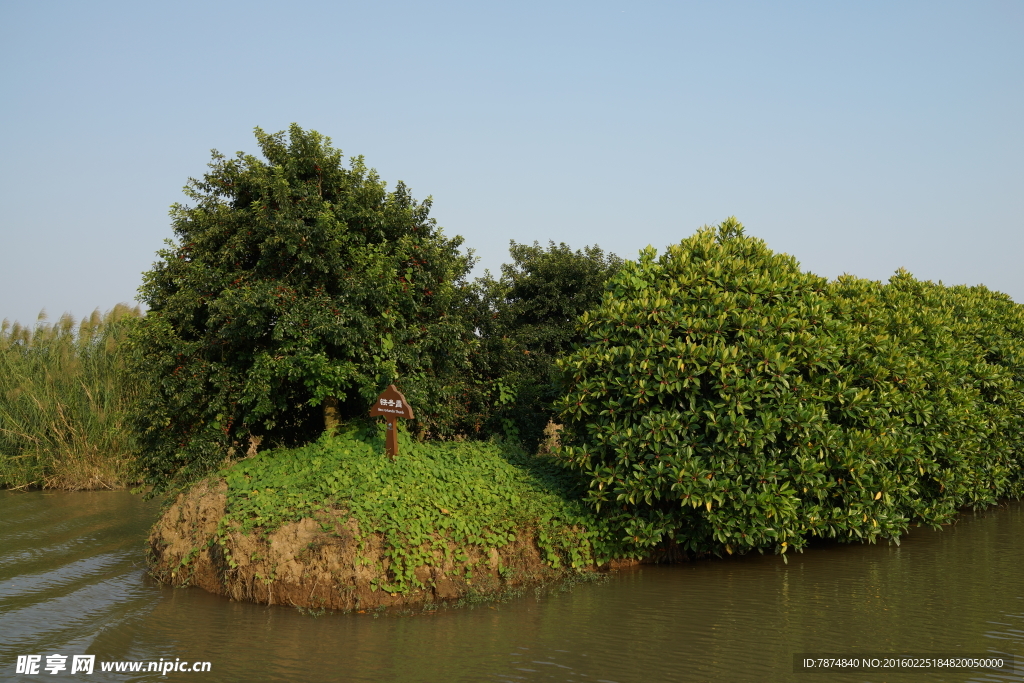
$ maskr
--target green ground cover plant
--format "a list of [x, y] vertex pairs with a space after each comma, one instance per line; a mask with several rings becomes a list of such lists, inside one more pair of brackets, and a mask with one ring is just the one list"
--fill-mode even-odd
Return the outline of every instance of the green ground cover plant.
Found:
[[553, 567], [578, 572], [593, 567], [595, 535], [600, 525], [578, 496], [578, 480], [549, 458], [532, 457], [509, 443], [473, 441], [420, 442], [409, 437], [404, 429], [399, 432], [400, 455], [392, 461], [384, 453], [382, 427], [375, 425], [343, 427], [336, 436], [325, 435], [316, 442], [300, 448], [267, 450], [221, 471], [227, 482], [227, 514], [222, 527], [237, 521], [245, 533], [268, 533], [290, 521], [296, 521], [332, 508], [345, 510], [359, 522], [360, 534], [380, 533], [388, 546], [390, 584], [377, 587], [390, 592], [405, 592], [420, 585], [413, 571], [419, 566], [436, 564], [434, 551], [463, 560], [466, 549], [476, 546], [485, 554], [514, 541], [517, 534], [532, 533], [546, 561]]
[[135, 443], [126, 422], [137, 395], [136, 388], [123, 380], [125, 368], [124, 345], [129, 325], [140, 317], [139, 309], [120, 304], [102, 315], [98, 310], [80, 322], [65, 314], [55, 323], [46, 323], [41, 313], [40, 324], [30, 327], [4, 321], [0, 328], [0, 486], [12, 488], [40, 487], [70, 489], [119, 488], [137, 480]]
[[947, 523], [963, 505], [984, 506], [1021, 493], [1022, 309], [1007, 297], [981, 288], [946, 288], [899, 273], [886, 285], [845, 277], [833, 283], [801, 270], [793, 257], [773, 253], [732, 218], [716, 228], [705, 229], [659, 256], [650, 248], [613, 278], [601, 305], [580, 318], [585, 342], [561, 361], [567, 390], [559, 405], [565, 428], [559, 457], [588, 481], [587, 500], [615, 530], [606, 540], [618, 555], [640, 556], [657, 551], [695, 556], [769, 549], [780, 553], [801, 548], [813, 537], [855, 540], [899, 539], [912, 523]]

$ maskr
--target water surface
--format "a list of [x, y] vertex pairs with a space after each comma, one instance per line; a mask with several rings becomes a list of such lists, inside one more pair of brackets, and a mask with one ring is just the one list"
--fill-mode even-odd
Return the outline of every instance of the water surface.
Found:
[[[1024, 681], [1024, 505], [1016, 503], [965, 517], [940, 532], [917, 528], [899, 545], [819, 545], [784, 562], [776, 556], [754, 556], [671, 566], [648, 566], [621, 572], [606, 581], [524, 596], [506, 603], [406, 617], [330, 614], [314, 617], [292, 608], [233, 602], [198, 590], [161, 587], [145, 575], [144, 540], [159, 506], [126, 493], [4, 493], [0, 493], [0, 680], [395, 681], [585, 681], [622, 683], [660, 681]], [[999, 673], [904, 671], [836, 674], [793, 673], [795, 653], [1015, 654], [1018, 670]], [[96, 661], [210, 661], [210, 673], [133, 674], [96, 671], [92, 674], [15, 675], [17, 655], [96, 654]]]

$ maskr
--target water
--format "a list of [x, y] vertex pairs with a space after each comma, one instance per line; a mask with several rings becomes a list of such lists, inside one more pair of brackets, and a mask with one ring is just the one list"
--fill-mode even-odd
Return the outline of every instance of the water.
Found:
[[[158, 506], [126, 493], [20, 493], [0, 492], [0, 680], [111, 681], [153, 680], [240, 681], [610, 681], [617, 683], [660, 681], [1024, 681], [1024, 505], [1017, 503], [965, 517], [944, 531], [914, 530], [900, 545], [819, 545], [785, 563], [772, 555], [623, 571], [610, 579], [536, 597], [533, 592], [507, 603], [407, 617], [329, 614], [314, 617], [292, 608], [233, 602], [198, 590], [160, 587], [146, 576], [143, 543]], [[914, 671], [793, 673], [795, 653], [1017, 654], [1017, 670], [999, 673]], [[96, 654], [95, 673], [70, 675], [69, 669], [55, 674], [15, 675], [17, 655], [55, 655]], [[100, 671], [100, 662], [161, 660], [210, 661], [210, 673], [121, 673]]]

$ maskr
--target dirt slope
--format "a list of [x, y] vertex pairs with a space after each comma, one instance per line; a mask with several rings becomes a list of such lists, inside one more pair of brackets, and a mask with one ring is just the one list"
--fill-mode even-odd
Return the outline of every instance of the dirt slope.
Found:
[[358, 523], [343, 510], [332, 510], [315, 519], [305, 518], [263, 535], [256, 530], [244, 535], [235, 523], [218, 535], [218, 527], [226, 512], [226, 483], [212, 478], [179, 495], [152, 529], [149, 539], [149, 562], [152, 575], [171, 585], [191, 585], [237, 600], [328, 610], [366, 610], [380, 608], [413, 608], [456, 601], [470, 595], [493, 595], [523, 586], [557, 579], [565, 574], [546, 565], [535, 542], [533, 529], [523, 529], [515, 540], [502, 548], [463, 548], [467, 561], [446, 560], [441, 552], [434, 552], [435, 566], [421, 566], [414, 573], [423, 586], [403, 595], [373, 589], [376, 583], [387, 583], [389, 560], [382, 539], [376, 534], [361, 535]]

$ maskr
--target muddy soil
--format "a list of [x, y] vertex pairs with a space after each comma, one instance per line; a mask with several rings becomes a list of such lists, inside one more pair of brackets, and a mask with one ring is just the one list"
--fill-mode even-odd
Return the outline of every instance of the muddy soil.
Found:
[[[455, 561], [436, 551], [433, 565], [420, 566], [414, 573], [422, 586], [407, 593], [388, 593], [373, 586], [389, 581], [385, 541], [377, 534], [361, 535], [358, 523], [344, 510], [332, 510], [288, 524], [266, 535], [254, 530], [245, 535], [235, 523], [219, 535], [218, 527], [226, 512], [226, 483], [211, 478], [180, 495], [154, 526], [148, 539], [150, 573], [162, 582], [179, 586], [191, 585], [237, 600], [328, 610], [412, 609], [451, 603], [470, 597], [495, 596], [520, 588], [563, 578], [566, 572], [553, 569], [542, 560], [533, 529], [522, 529], [516, 540], [500, 548], [463, 548], [467, 561]], [[466, 579], [468, 568], [472, 569], [472, 579]]]

